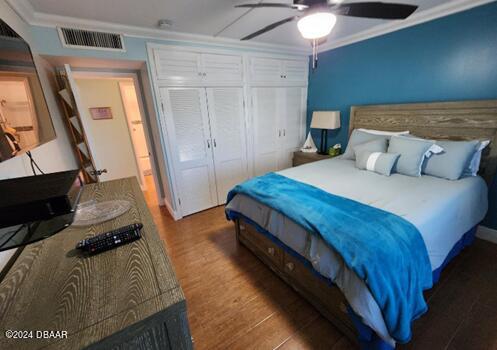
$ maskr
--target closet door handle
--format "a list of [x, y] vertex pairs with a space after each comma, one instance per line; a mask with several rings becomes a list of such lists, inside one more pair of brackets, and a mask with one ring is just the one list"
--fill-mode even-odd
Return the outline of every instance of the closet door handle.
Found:
[[278, 137], [281, 137], [281, 130], [282, 129], [278, 130]]
[[286, 129], [283, 129], [283, 136], [286, 136]]
[[210, 140], [207, 140], [207, 147], [210, 148]]
[[217, 147], [216, 141], [217, 140], [213, 139], [213, 146], [216, 147]]

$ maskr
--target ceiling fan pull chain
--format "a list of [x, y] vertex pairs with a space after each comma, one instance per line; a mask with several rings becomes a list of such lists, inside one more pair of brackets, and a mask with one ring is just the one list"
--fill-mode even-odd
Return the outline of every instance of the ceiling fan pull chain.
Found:
[[312, 39], [312, 44], [311, 42], [312, 48], [312, 68], [314, 71], [317, 67], [317, 39]]

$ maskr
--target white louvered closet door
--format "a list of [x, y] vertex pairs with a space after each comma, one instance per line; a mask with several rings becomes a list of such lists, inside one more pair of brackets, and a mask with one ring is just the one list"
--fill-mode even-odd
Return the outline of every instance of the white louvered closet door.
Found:
[[242, 57], [238, 55], [203, 54], [202, 55], [202, 63], [201, 68], [204, 75], [204, 83], [211, 83], [219, 85], [222, 84], [227, 84], [228, 87], [234, 83], [242, 84], [243, 80], [243, 66]]
[[183, 216], [209, 208], [217, 205], [217, 199], [212, 148], [209, 125], [205, 89], [201, 88], [161, 88], [160, 91], [165, 110], [165, 119], [169, 144], [173, 149], [175, 173], [179, 188], [179, 197]]
[[248, 178], [247, 165], [247, 158], [243, 96], [243, 88], [206, 88], [212, 140], [213, 146], [218, 204], [224, 204], [229, 190], [233, 188], [238, 183], [242, 182]]
[[269, 172], [278, 170], [279, 141], [281, 134], [281, 130], [279, 127], [279, 112], [278, 104], [280, 104], [279, 97], [278, 88], [252, 88], [252, 104], [254, 152], [254, 171], [256, 176], [262, 175]]
[[203, 78], [201, 71], [201, 55], [198, 53], [185, 51], [167, 50], [154, 50], [154, 56], [156, 69], [157, 79], [172, 85], [185, 84], [192, 83], [199, 84], [202, 82]]
[[280, 149], [278, 159], [278, 166], [279, 170], [288, 168], [292, 166], [293, 153], [302, 147], [304, 141], [305, 131], [305, 108], [304, 89], [300, 87], [279, 88], [279, 91], [282, 96], [279, 98], [281, 111], [280, 126], [282, 130], [280, 141]]

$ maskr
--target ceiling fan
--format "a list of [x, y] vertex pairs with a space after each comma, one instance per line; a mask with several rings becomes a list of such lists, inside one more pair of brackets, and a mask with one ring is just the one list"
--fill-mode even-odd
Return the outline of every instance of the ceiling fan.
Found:
[[241, 40], [249, 40], [258, 36], [286, 23], [298, 20], [297, 26], [304, 39], [311, 39], [313, 50], [313, 68], [315, 68], [317, 60], [317, 45], [320, 39], [322, 39], [330, 33], [336, 22], [336, 15], [355, 17], [396, 20], [407, 19], [419, 6], [406, 4], [375, 2], [358, 2], [346, 4], [327, 0], [294, 0], [293, 4], [283, 3], [265, 3], [261, 2], [253, 4], [246, 4], [236, 5], [237, 8], [278, 8], [293, 9], [301, 13], [271, 24], [257, 31], [242, 38]]

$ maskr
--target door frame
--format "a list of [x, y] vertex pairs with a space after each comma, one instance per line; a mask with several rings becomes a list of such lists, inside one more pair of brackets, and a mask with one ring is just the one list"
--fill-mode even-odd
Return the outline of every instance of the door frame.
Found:
[[[160, 205], [165, 205], [165, 200], [161, 197], [159, 189], [160, 187], [158, 182], [162, 180], [159, 175], [158, 166], [155, 162], [155, 150], [151, 145], [152, 131], [144, 107], [143, 95], [137, 73], [129, 72], [95, 71], [89, 69], [72, 71], [73, 78], [84, 79], [118, 79], [132, 79], [134, 84], [137, 97], [144, 130], [145, 138], [150, 156], [150, 160], [152, 173], [156, 190], [156, 195]], [[133, 147], [133, 155], [138, 172], [140, 168], [138, 164], [134, 146]], [[126, 123], [131, 144], [133, 145], [131, 137], [131, 133], [128, 122]]]
[[[140, 164], [139, 158], [136, 151], [136, 146], [132, 134], [131, 116], [130, 116], [126, 107], [124, 93], [123, 88], [124, 90], [123, 84], [128, 84], [132, 83], [135, 89], [135, 93], [137, 97], [139, 108], [140, 116], [140, 120], [142, 123], [142, 128], [143, 126], [143, 114], [138, 97], [138, 93], [137, 91], [136, 84], [132, 79], [131, 81], [127, 79], [121, 79], [123, 80], [118, 80], [118, 82], [120, 93], [126, 120], [134, 154], [135, 158], [135, 162], [137, 167], [141, 184], [142, 190], [146, 190], [145, 178], [142, 170]], [[152, 153], [148, 152], [149, 159], [149, 161]], [[145, 141], [147, 148], [147, 152], [148, 150], [148, 144], [146, 140]], [[143, 133], [146, 133], [144, 127], [143, 129]]]

